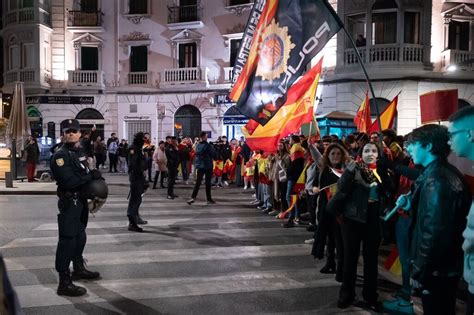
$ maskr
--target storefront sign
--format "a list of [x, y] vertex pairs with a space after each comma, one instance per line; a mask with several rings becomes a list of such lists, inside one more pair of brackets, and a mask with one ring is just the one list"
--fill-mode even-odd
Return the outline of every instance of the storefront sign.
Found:
[[218, 104], [235, 104], [231, 99], [230, 101], [228, 94], [219, 94], [215, 95], [215, 103]]
[[224, 125], [243, 125], [247, 124], [249, 120], [247, 117], [243, 116], [224, 116], [223, 121]]
[[29, 104], [85, 104], [90, 104], [88, 105], [94, 104], [94, 96], [88, 96], [86, 97], [82, 96], [30, 96], [26, 98], [26, 103]]
[[151, 119], [150, 116], [124, 116], [124, 119], [127, 120], [149, 120]]

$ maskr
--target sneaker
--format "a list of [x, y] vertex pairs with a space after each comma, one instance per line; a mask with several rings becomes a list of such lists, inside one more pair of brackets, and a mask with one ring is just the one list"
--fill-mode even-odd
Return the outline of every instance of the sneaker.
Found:
[[303, 242], [306, 244], [313, 244], [314, 242], [314, 238], [311, 238], [306, 240]]
[[254, 200], [250, 203], [254, 205], [256, 204], [259, 204], [260, 202], [261, 201], [257, 199], [255, 200]]
[[229, 182], [228, 181], [224, 181], [224, 185], [227, 186], [229, 186]]
[[174, 197], [169, 195], [168, 194], [167, 199], [173, 200], [174, 198]]
[[249, 187], [245, 186], [244, 185], [243, 190], [247, 190], [248, 188]]
[[190, 205], [195, 202], [194, 198], [192, 198], [187, 201], [188, 205]]
[[399, 297], [392, 300], [387, 300], [382, 303], [383, 309], [387, 312], [391, 314], [415, 314], [413, 306], [413, 301], [407, 301], [404, 299]]
[[[256, 194], [255, 193], [251, 195], [253, 196], [251, 197], [256, 198]], [[253, 189], [253, 188], [252, 187], [252, 189]]]
[[279, 212], [278, 210], [274, 210], [268, 213], [268, 214], [272, 216], [274, 216], [280, 213]]
[[262, 211], [266, 210], [266, 207], [262, 206], [257, 206], [257, 210], [262, 210]]
[[251, 185], [251, 189], [255, 189], [255, 186], [253, 185]]

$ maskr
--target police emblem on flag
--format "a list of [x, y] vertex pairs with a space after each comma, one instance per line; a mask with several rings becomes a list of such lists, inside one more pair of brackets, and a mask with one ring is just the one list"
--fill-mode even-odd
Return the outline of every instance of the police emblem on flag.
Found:
[[256, 74], [257, 76], [261, 76], [263, 80], [268, 80], [271, 82], [275, 79], [279, 78], [287, 69], [287, 62], [291, 51], [295, 46], [291, 40], [291, 36], [288, 35], [288, 27], [280, 27], [278, 23], [273, 19], [270, 25], [263, 31], [262, 40], [260, 47], [259, 58]]

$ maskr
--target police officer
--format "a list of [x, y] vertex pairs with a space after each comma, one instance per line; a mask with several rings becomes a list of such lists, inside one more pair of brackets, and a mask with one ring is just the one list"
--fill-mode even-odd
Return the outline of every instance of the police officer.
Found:
[[149, 184], [145, 177], [144, 173], [147, 169], [147, 165], [146, 158], [143, 153], [143, 146], [145, 141], [144, 132], [138, 132], [134, 137], [132, 145], [129, 148], [129, 154], [128, 167], [130, 186], [129, 202], [127, 212], [129, 222], [128, 231], [143, 232], [143, 229], [137, 225], [147, 224], [148, 222], [142, 219], [139, 215], [139, 210], [142, 200], [142, 196], [146, 189], [148, 188]]
[[178, 197], [174, 192], [174, 187], [178, 170], [179, 163], [180, 163], [177, 145], [178, 145], [177, 140], [175, 136], [171, 136], [171, 141], [169, 145], [165, 148], [165, 152], [167, 159], [168, 176], [167, 199], [174, 199]]
[[[98, 170], [88, 170], [87, 157], [80, 147], [80, 126], [78, 121], [74, 119], [62, 121], [64, 139], [64, 143], [51, 158], [50, 167], [53, 175], [57, 182], [57, 194], [59, 198], [58, 205], [59, 210], [58, 219], [58, 225], [59, 239], [56, 254], [55, 268], [59, 274], [59, 285], [57, 291], [57, 295], [76, 296], [81, 296], [87, 293], [85, 288], [73, 284], [71, 280], [87, 279], [91, 280], [100, 278], [100, 274], [86, 269], [82, 255], [86, 242], [86, 228], [88, 220], [89, 211], [86, 197], [80, 194], [83, 187], [93, 180], [103, 178]], [[73, 264], [73, 271], [71, 276], [69, 267], [72, 260]]]

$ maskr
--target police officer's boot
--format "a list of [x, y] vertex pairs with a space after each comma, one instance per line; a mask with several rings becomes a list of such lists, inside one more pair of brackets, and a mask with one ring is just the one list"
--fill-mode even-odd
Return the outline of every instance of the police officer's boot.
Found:
[[128, 216], [129, 220], [129, 224], [128, 229], [129, 231], [138, 232], [143, 232], [143, 229], [137, 225], [136, 218], [133, 216]]
[[87, 270], [83, 259], [79, 259], [81, 260], [73, 261], [73, 267], [74, 271], [72, 273], [72, 280], [78, 280], [83, 279], [92, 280], [97, 279], [100, 277], [100, 273]]
[[145, 220], [144, 220], [139, 216], [141, 215], [137, 215], [136, 217], [136, 221], [135, 222], [139, 225], [145, 225], [149, 222]]
[[71, 280], [71, 277], [69, 272], [59, 273], [59, 285], [57, 290], [57, 294], [60, 295], [75, 297], [84, 295], [88, 292], [85, 288], [78, 286], [74, 285]]

